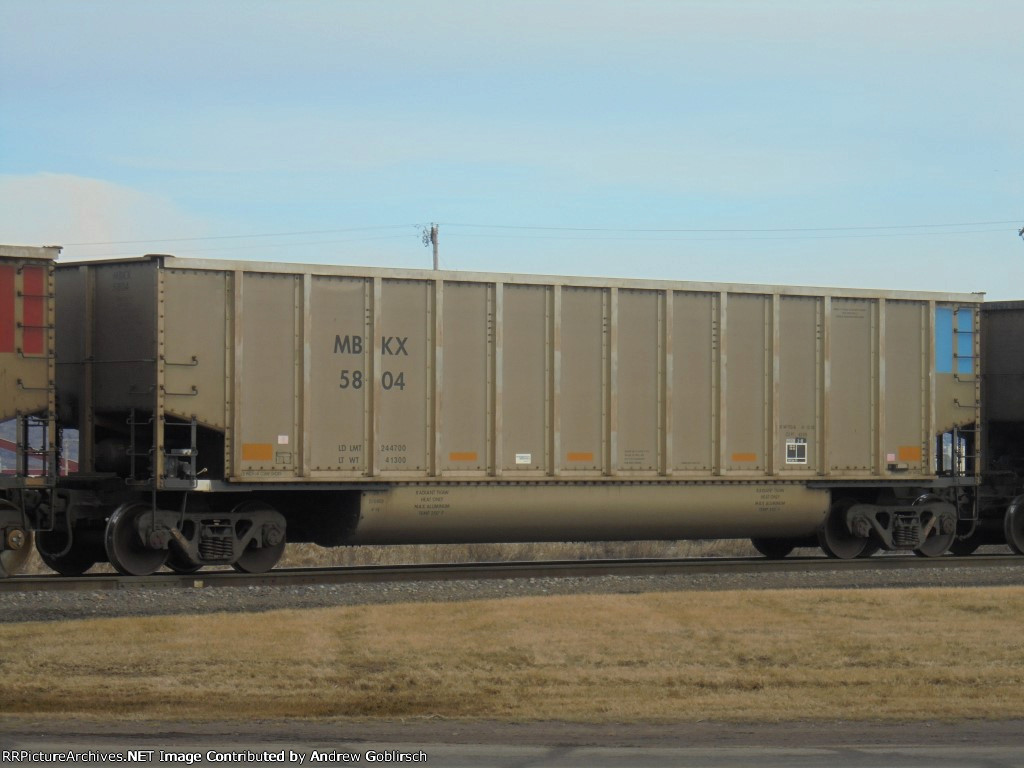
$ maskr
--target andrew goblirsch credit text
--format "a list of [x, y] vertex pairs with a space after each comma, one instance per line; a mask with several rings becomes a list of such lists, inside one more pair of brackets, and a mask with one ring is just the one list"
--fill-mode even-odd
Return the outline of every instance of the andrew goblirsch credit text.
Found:
[[72, 751], [0, 750], [0, 763], [183, 763], [189, 765], [205, 763], [276, 763], [298, 765], [309, 763], [370, 763], [374, 764], [411, 763], [425, 763], [430, 759], [425, 751], [376, 750], [353, 751], [327, 750], [230, 751], [208, 750], [204, 752], [189, 752], [148, 749], [105, 752], [100, 750]]

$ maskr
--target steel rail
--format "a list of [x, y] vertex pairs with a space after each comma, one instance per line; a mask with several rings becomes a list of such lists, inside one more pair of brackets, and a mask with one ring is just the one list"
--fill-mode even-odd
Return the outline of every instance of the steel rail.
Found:
[[1024, 584], [1024, 557], [997, 554], [960, 557], [948, 556], [931, 558], [885, 555], [862, 559], [840, 560], [821, 557], [795, 557], [778, 560], [759, 558], [670, 558], [549, 561], [371, 566], [347, 566], [327, 568], [283, 568], [260, 574], [239, 573], [229, 570], [202, 571], [192, 574], [160, 573], [144, 577], [100, 573], [74, 577], [23, 575], [0, 580], [0, 592], [103, 590], [170, 588], [196, 589], [243, 587], [502, 579], [685, 575], [806, 572], [849, 572], [883, 570], [1011, 567], [1019, 569]]

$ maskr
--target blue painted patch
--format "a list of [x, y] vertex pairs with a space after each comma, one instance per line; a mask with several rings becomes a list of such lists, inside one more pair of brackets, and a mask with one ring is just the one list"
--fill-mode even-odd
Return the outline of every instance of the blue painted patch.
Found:
[[945, 307], [937, 307], [935, 319], [935, 364], [937, 373], [952, 373], [953, 369], [953, 309]]

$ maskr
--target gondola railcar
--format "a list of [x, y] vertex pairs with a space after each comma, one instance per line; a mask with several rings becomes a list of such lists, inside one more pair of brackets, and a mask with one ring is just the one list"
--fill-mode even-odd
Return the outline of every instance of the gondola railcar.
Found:
[[106, 560], [125, 574], [147, 574], [164, 565], [185, 573], [213, 563], [259, 572], [274, 566], [287, 541], [312, 541], [322, 545], [577, 540], [748, 538], [768, 557], [813, 543], [835, 558], [865, 556], [882, 547], [936, 556], [988, 526], [982, 479], [981, 295], [553, 277], [183, 259], [158, 256], [57, 266], [56, 422], [79, 432], [79, 467], [23, 513], [46, 532], [37, 543], [54, 570], [71, 575]]

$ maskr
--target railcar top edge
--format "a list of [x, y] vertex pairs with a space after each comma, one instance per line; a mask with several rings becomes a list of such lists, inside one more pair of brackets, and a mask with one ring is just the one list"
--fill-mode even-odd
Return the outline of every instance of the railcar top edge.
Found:
[[148, 254], [141, 257], [63, 261], [58, 265], [65, 268], [77, 266], [112, 264], [155, 263], [167, 268], [203, 271], [236, 271], [275, 274], [309, 274], [344, 277], [372, 277], [415, 280], [442, 280], [456, 282], [495, 282], [525, 285], [559, 285], [568, 287], [617, 288], [644, 290], [671, 290], [697, 292], [720, 292], [781, 295], [786, 296], [838, 296], [849, 298], [908, 300], [979, 304], [984, 301], [984, 292], [951, 292], [765, 284], [686, 281], [594, 276], [569, 276], [561, 275], [374, 267], [367, 266], [215, 259], [196, 259], [165, 254]]

